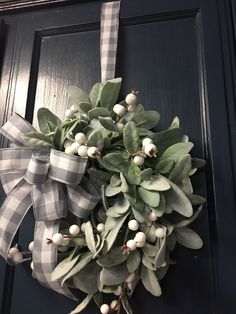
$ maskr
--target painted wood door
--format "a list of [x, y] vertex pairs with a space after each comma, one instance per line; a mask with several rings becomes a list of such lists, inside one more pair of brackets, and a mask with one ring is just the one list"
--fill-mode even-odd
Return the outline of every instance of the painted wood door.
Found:
[[[204, 0], [123, 0], [121, 8], [121, 23], [119, 37], [116, 74], [123, 77], [122, 96], [134, 87], [140, 90], [140, 99], [145, 108], [158, 110], [161, 114], [160, 128], [168, 126], [175, 115], [179, 115], [182, 126], [195, 144], [194, 152], [196, 156], [207, 158], [206, 171], [199, 174], [194, 181], [196, 190], [206, 195], [208, 200], [207, 208], [194, 226], [204, 240], [204, 248], [199, 251], [190, 251], [179, 247], [174, 257], [178, 265], [172, 266], [167, 276], [162, 283], [163, 295], [160, 299], [150, 296], [140, 284], [132, 302], [135, 314], [152, 314], [156, 312], [163, 314], [233, 314], [236, 303], [235, 273], [236, 257], [232, 244], [236, 236], [235, 183], [235, 168], [233, 164], [235, 157], [233, 138], [235, 131], [234, 83], [233, 79], [235, 39], [232, 26], [233, 18], [230, 1]], [[87, 90], [96, 82], [100, 80], [99, 33], [100, 10], [102, 1], [62, 1], [9, 1], [0, 6], [3, 24], [2, 37], [6, 39], [1, 60], [1, 81], [0, 100], [1, 106], [0, 121], [1, 125], [15, 111], [32, 121], [38, 107], [45, 106], [62, 117], [67, 107], [66, 86], [73, 84]], [[67, 313], [77, 304], [39, 285], [31, 276], [29, 265], [21, 265], [15, 269], [6, 267], [4, 261], [0, 260], [0, 285], [2, 301], [2, 314], [31, 314]], [[25, 248], [32, 239], [34, 223], [31, 213], [25, 218], [19, 233], [19, 241]], [[84, 313], [99, 313], [92, 304]]]

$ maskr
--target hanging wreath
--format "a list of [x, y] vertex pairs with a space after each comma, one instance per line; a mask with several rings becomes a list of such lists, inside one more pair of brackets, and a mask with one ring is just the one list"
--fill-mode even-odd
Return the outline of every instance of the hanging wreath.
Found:
[[[55, 290], [61, 293], [59, 286], [71, 292], [77, 289], [87, 294], [86, 298], [71, 313], [80, 313], [93, 298], [103, 314], [120, 313], [121, 305], [128, 314], [133, 313], [128, 302], [137, 284], [141, 280], [145, 288], [153, 295], [158, 297], [162, 294], [159, 282], [165, 275], [170, 265], [174, 263], [170, 256], [177, 243], [191, 249], [198, 249], [202, 247], [202, 240], [189, 226], [198, 216], [206, 199], [198, 195], [194, 194], [190, 178], [197, 170], [205, 164], [204, 160], [191, 157], [190, 152], [193, 146], [179, 125], [179, 119], [175, 117], [169, 128], [158, 132], [152, 130], [158, 123], [161, 115], [156, 111], [145, 111], [143, 106], [138, 103], [138, 91], [131, 91], [122, 102], [117, 103], [121, 85], [121, 77], [93, 85], [89, 95], [77, 87], [70, 87], [68, 92], [71, 108], [66, 111], [66, 119], [62, 121], [45, 107], [38, 110], [38, 123], [41, 133], [37, 132], [17, 115], [2, 128], [1, 132], [15, 143], [23, 148], [3, 149], [1, 153], [2, 164], [10, 159], [5, 171], [1, 166], [3, 184], [8, 195], [8, 209], [12, 194], [23, 181], [25, 186], [29, 185], [36, 221], [35, 241], [29, 244], [29, 252], [21, 252], [17, 246], [6, 249], [8, 261], [14, 264], [30, 259], [30, 251], [33, 251], [32, 274], [44, 284], [41, 268], [45, 270], [45, 255], [54, 250], [58, 252], [58, 263], [47, 281], [59, 285]], [[13, 171], [9, 171], [9, 164], [21, 173], [11, 186]], [[114, 300], [108, 304], [103, 301], [104, 294], [113, 294]], [[46, 230], [51, 230], [51, 237], [44, 238], [47, 233], [41, 233], [43, 222]], [[59, 184], [53, 189], [54, 195], [49, 193], [51, 184]], [[13, 157], [22, 161], [19, 168], [14, 162]], [[1, 216], [0, 225], [3, 235], [3, 221]], [[50, 227], [54, 224], [58, 224], [58, 230]], [[53, 211], [61, 212], [57, 217]], [[29, 151], [27, 157], [21, 157]], [[20, 150], [20, 157], [15, 156]], [[56, 201], [56, 194], [61, 193]], [[58, 154], [61, 158], [55, 159]], [[41, 191], [40, 198], [37, 192]], [[9, 156], [13, 150], [14, 154]]]

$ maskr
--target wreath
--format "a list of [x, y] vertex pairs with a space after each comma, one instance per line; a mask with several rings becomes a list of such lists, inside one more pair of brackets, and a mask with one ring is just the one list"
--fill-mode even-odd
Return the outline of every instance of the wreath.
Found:
[[[178, 117], [174, 118], [169, 128], [161, 131], [153, 131], [160, 119], [160, 114], [156, 111], [146, 111], [138, 101], [138, 91], [133, 90], [122, 102], [117, 103], [121, 86], [121, 77], [101, 83], [95, 83], [88, 96], [83, 90], [73, 86], [69, 87], [68, 92], [71, 107], [65, 112], [65, 122], [44, 107], [38, 110], [38, 124], [41, 132], [30, 132], [23, 135], [24, 145], [42, 153], [53, 150], [71, 158], [71, 165], [74, 157], [85, 165], [83, 176], [85, 192], [95, 196], [96, 201], [93, 207], [72, 212], [60, 220], [60, 230], [51, 237], [43, 240], [50, 247], [56, 248], [58, 252], [58, 263], [50, 276], [52, 281], [59, 282], [61, 287], [65, 286], [75, 293], [77, 289], [88, 295], [70, 314], [80, 313], [93, 298], [103, 314], [120, 313], [122, 305], [127, 314], [133, 313], [128, 301], [140, 279], [145, 287], [152, 295], [159, 297], [162, 293], [159, 282], [163, 279], [170, 265], [174, 264], [171, 255], [177, 243], [191, 249], [200, 249], [203, 244], [198, 234], [188, 227], [200, 214], [205, 198], [193, 193], [191, 178], [200, 167], [204, 166], [205, 161], [190, 155], [193, 145], [180, 127]], [[15, 246], [9, 250], [8, 257], [14, 264], [27, 260], [26, 256], [30, 252], [22, 252]], [[103, 298], [107, 293], [115, 297], [112, 302], [104, 303]], [[34, 241], [29, 244], [29, 251], [34, 249]], [[34, 262], [30, 263], [34, 276]]]

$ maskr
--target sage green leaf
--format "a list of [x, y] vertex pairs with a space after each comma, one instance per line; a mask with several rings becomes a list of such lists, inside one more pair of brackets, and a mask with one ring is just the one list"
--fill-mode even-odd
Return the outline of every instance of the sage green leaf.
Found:
[[179, 188], [186, 194], [191, 194], [193, 193], [193, 189], [191, 181], [189, 177], [184, 178], [180, 183], [178, 183]]
[[[111, 117], [106, 117], [108, 116], [103, 117], [101, 116], [97, 119], [99, 119], [99, 121], [104, 128], [110, 131], [114, 132], [118, 132], [118, 130], [116, 126]], [[105, 109], [104, 107], [103, 109]]]
[[136, 220], [141, 223], [145, 222], [148, 213], [145, 209], [143, 201], [140, 198], [138, 194], [138, 193], [135, 192], [135, 193], [131, 195], [132, 194], [126, 194], [124, 195], [125, 197], [129, 202], [132, 208], [132, 211]]
[[116, 79], [109, 80], [104, 83], [102, 88], [101, 91], [100, 100], [101, 106], [106, 108], [109, 110], [111, 110], [116, 102], [118, 98], [121, 86], [122, 78], [114, 78]]
[[116, 167], [120, 165], [120, 164], [124, 162], [124, 159], [121, 154], [115, 153], [110, 153], [106, 155], [103, 158], [103, 160], [111, 165]]
[[125, 126], [123, 130], [123, 140], [125, 149], [131, 154], [133, 154], [137, 152], [139, 148], [139, 132], [134, 122], [130, 121]]
[[103, 300], [103, 296], [101, 292], [99, 291], [97, 292], [96, 292], [93, 296], [94, 301], [98, 307], [102, 307], [100, 306], [104, 303]]
[[88, 264], [81, 270], [75, 275], [73, 276], [73, 280], [74, 286], [84, 292], [89, 294], [93, 294], [98, 291], [98, 278], [101, 268], [96, 262], [92, 262]]
[[114, 243], [121, 228], [129, 214], [128, 212], [127, 214], [122, 217], [116, 219], [116, 226], [111, 230], [109, 232], [106, 238], [107, 247], [107, 251], [109, 251], [112, 247]]
[[[153, 225], [150, 226], [146, 225], [142, 225], [141, 227], [140, 225], [140, 230], [145, 233], [148, 241], [152, 243], [156, 241], [156, 233], [155, 235], [156, 227]], [[146, 210], [147, 213], [149, 213], [149, 210]]]
[[[63, 279], [61, 283], [61, 286], [63, 286], [66, 280], [67, 280], [75, 275], [85, 267], [91, 260], [93, 256], [94, 255], [90, 252], [85, 252], [79, 256], [79, 260], [77, 264], [75, 265], [74, 263], [70, 270]], [[56, 267], [52, 274], [53, 274], [57, 267]]]
[[191, 161], [191, 156], [188, 154], [179, 158], [171, 171], [170, 175], [169, 176], [169, 180], [170, 180], [177, 184], [182, 181], [185, 177], [187, 177], [190, 171], [192, 166]]
[[103, 268], [100, 274], [100, 278], [101, 282], [105, 285], [117, 285], [123, 282], [129, 275], [129, 273], [127, 267], [125, 263], [112, 267], [107, 268]]
[[198, 158], [192, 158], [192, 168], [200, 168], [204, 166], [205, 166], [206, 162], [205, 160]]
[[122, 171], [120, 174], [121, 184], [121, 189], [123, 193], [128, 193], [129, 189], [129, 187], [123, 174], [122, 175]]
[[164, 160], [160, 160], [156, 166], [155, 169], [157, 173], [166, 174], [170, 172], [173, 167], [175, 163], [176, 162], [172, 159], [162, 159]]
[[125, 254], [124, 255], [121, 247], [116, 247], [114, 248], [113, 248], [105, 255], [98, 258], [97, 262], [100, 266], [105, 267], [113, 267], [118, 265], [121, 264], [126, 261], [129, 255]]
[[144, 286], [152, 295], [157, 296], [161, 296], [162, 293], [160, 285], [158, 280], [155, 274], [155, 272], [150, 270], [144, 266], [142, 266], [141, 273], [141, 278]]
[[174, 225], [175, 228], [180, 228], [185, 227], [192, 223], [192, 222], [196, 220], [200, 213], [201, 213], [203, 206], [200, 206], [194, 213], [190, 218], [186, 219], [183, 220], [179, 222]]
[[190, 249], [200, 249], [203, 245], [202, 239], [200, 237], [196, 232], [191, 229], [190, 229], [186, 227], [182, 228], [177, 228], [174, 230], [174, 234], [175, 232], [177, 242], [183, 246]]
[[88, 146], [94, 146], [102, 150], [104, 146], [104, 139], [102, 134], [100, 130], [98, 129], [93, 131], [92, 131], [89, 136], [88, 139]]
[[94, 238], [93, 230], [92, 225], [90, 221], [88, 221], [85, 226], [85, 237], [86, 243], [88, 247], [89, 250], [93, 253], [97, 252], [96, 251], [96, 246]]
[[47, 137], [41, 133], [33, 132], [29, 133], [27, 133], [23, 135], [23, 139], [26, 146], [39, 147], [53, 147], [51, 139], [48, 137]]
[[90, 103], [90, 99], [86, 92], [79, 88], [71, 85], [71, 86], [68, 87], [68, 95], [71, 101], [74, 104], [82, 102], [86, 103]]
[[160, 114], [156, 111], [146, 111], [144, 112], [135, 114], [135, 115], [132, 119], [132, 121], [137, 125], [135, 126], [145, 128], [147, 129], [151, 129], [157, 125], [160, 119]]
[[149, 257], [155, 257], [157, 254], [159, 250], [159, 248], [160, 247], [151, 245], [148, 243], [146, 243], [144, 247], [142, 249], [143, 253]]
[[99, 170], [95, 168], [90, 167], [87, 171], [89, 175], [90, 180], [97, 179], [104, 182], [104, 184], [110, 181], [111, 177], [111, 174], [105, 171]]
[[141, 181], [141, 171], [139, 167], [132, 161], [128, 171], [127, 179], [129, 183], [130, 184], [135, 185], [139, 185]]
[[65, 134], [64, 129], [57, 127], [55, 131], [55, 133], [53, 137], [53, 144], [55, 148], [56, 149], [61, 151], [63, 147], [63, 145], [65, 138]]
[[167, 232], [165, 227], [163, 226], [162, 225], [163, 230], [164, 228], [165, 234], [164, 238], [160, 239], [160, 248], [155, 258], [154, 263], [157, 268], [160, 268], [166, 261], [166, 234]]
[[72, 257], [74, 253], [73, 251], [68, 257], [58, 264], [54, 270], [53, 271], [51, 275], [51, 280], [54, 281], [55, 281], [67, 274], [74, 266], [78, 260], [80, 256], [78, 255], [71, 259], [71, 255]]
[[170, 185], [171, 185], [171, 189], [165, 192], [166, 204], [167, 208], [171, 208], [175, 211], [186, 217], [188, 217], [192, 216], [193, 212], [192, 204], [186, 196], [178, 186], [173, 183], [174, 182], [169, 181]]
[[117, 174], [115, 174], [111, 177], [110, 184], [112, 187], [116, 187], [120, 186], [122, 182], [121, 183], [121, 179], [119, 175]]
[[170, 129], [155, 133], [155, 134], [151, 136], [155, 145], [157, 145], [159, 155], [161, 156], [166, 149], [171, 146], [177, 143], [182, 142], [183, 142], [183, 130], [178, 128], [174, 128], [176, 129]]
[[153, 173], [153, 172], [152, 168], [148, 168], [142, 171], [141, 172], [141, 179], [144, 180], [150, 180]]
[[121, 187], [122, 186], [114, 187], [110, 186], [112, 185], [108, 185], [105, 190], [105, 194], [107, 197], [111, 197], [116, 195], [122, 192]]
[[152, 207], [157, 207], [159, 205], [160, 201], [160, 194], [156, 191], [149, 191], [142, 187], [139, 187], [138, 190], [139, 195], [142, 200], [147, 204]]
[[56, 127], [57, 127], [61, 124], [61, 120], [48, 109], [46, 108], [39, 108], [38, 113], [37, 111], [38, 124], [40, 129], [42, 133], [47, 134], [55, 131]]
[[144, 254], [142, 258], [142, 264], [148, 268], [148, 269], [152, 271], [156, 271], [157, 268], [156, 267], [153, 262], [154, 260], [155, 259], [151, 258]]
[[138, 250], [134, 250], [136, 251], [132, 251], [128, 256], [127, 263], [127, 268], [130, 273], [134, 273], [138, 268], [140, 264], [141, 260], [141, 258], [140, 254]]
[[181, 127], [180, 126], [180, 121], [177, 115], [175, 118], [174, 116], [174, 118], [169, 128], [169, 129], [173, 129]]
[[181, 142], [183, 143], [178, 143], [173, 145], [166, 149], [162, 156], [161, 155], [161, 160], [168, 159], [172, 159], [176, 161], [181, 157], [189, 153], [193, 147], [194, 146], [193, 143], [189, 142]]
[[169, 189], [170, 189], [170, 185], [167, 179], [164, 177], [160, 175], [154, 175], [156, 176], [152, 176], [150, 180], [144, 180], [140, 185], [147, 190], [156, 191], [165, 191]]
[[82, 102], [78, 104], [78, 108], [80, 112], [81, 111], [85, 113], [87, 113], [93, 108], [91, 104], [89, 103]]
[[88, 116], [90, 120], [100, 117], [108, 117], [110, 116], [110, 112], [105, 108], [99, 107], [95, 107], [97, 108], [94, 108], [90, 110], [89, 109]]
[[93, 296], [93, 294], [88, 294], [84, 300], [72, 311], [71, 310], [70, 314], [74, 314], [81, 313], [87, 306], [91, 300]]
[[200, 205], [204, 204], [206, 201], [207, 200], [203, 197], [199, 195], [186, 193], [186, 195], [190, 201], [193, 206]]
[[94, 107], [97, 107], [100, 101], [101, 89], [102, 91], [103, 84], [99, 82], [95, 84], [92, 88], [89, 95], [91, 102]]
[[122, 198], [117, 200], [116, 201], [113, 206], [108, 209], [106, 214], [108, 215], [106, 216], [118, 217], [123, 216], [128, 210], [130, 206], [130, 204], [126, 198]]
[[129, 304], [127, 295], [125, 294], [124, 293], [121, 297], [121, 299], [122, 305], [124, 309], [127, 314], [133, 314], [133, 312]]

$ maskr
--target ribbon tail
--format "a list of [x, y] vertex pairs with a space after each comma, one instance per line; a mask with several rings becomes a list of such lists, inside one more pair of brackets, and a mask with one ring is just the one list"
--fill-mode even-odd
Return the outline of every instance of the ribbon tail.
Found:
[[42, 221], [36, 221], [35, 228], [34, 236], [33, 259], [34, 266], [36, 278], [42, 285], [52, 289], [57, 292], [66, 296], [72, 299], [77, 300], [72, 293], [67, 287], [61, 287], [60, 282], [58, 281], [51, 281], [51, 275], [57, 263], [57, 250], [56, 246], [52, 243], [47, 245], [47, 239], [51, 239], [55, 233], [59, 232], [60, 219], [55, 221], [50, 221], [46, 222]]
[[6, 260], [11, 263], [8, 257], [8, 253], [15, 235], [22, 221], [32, 204], [31, 197], [31, 185], [26, 182], [23, 179], [12, 191], [8, 196], [4, 202], [1, 208], [0, 221], [0, 255]]

